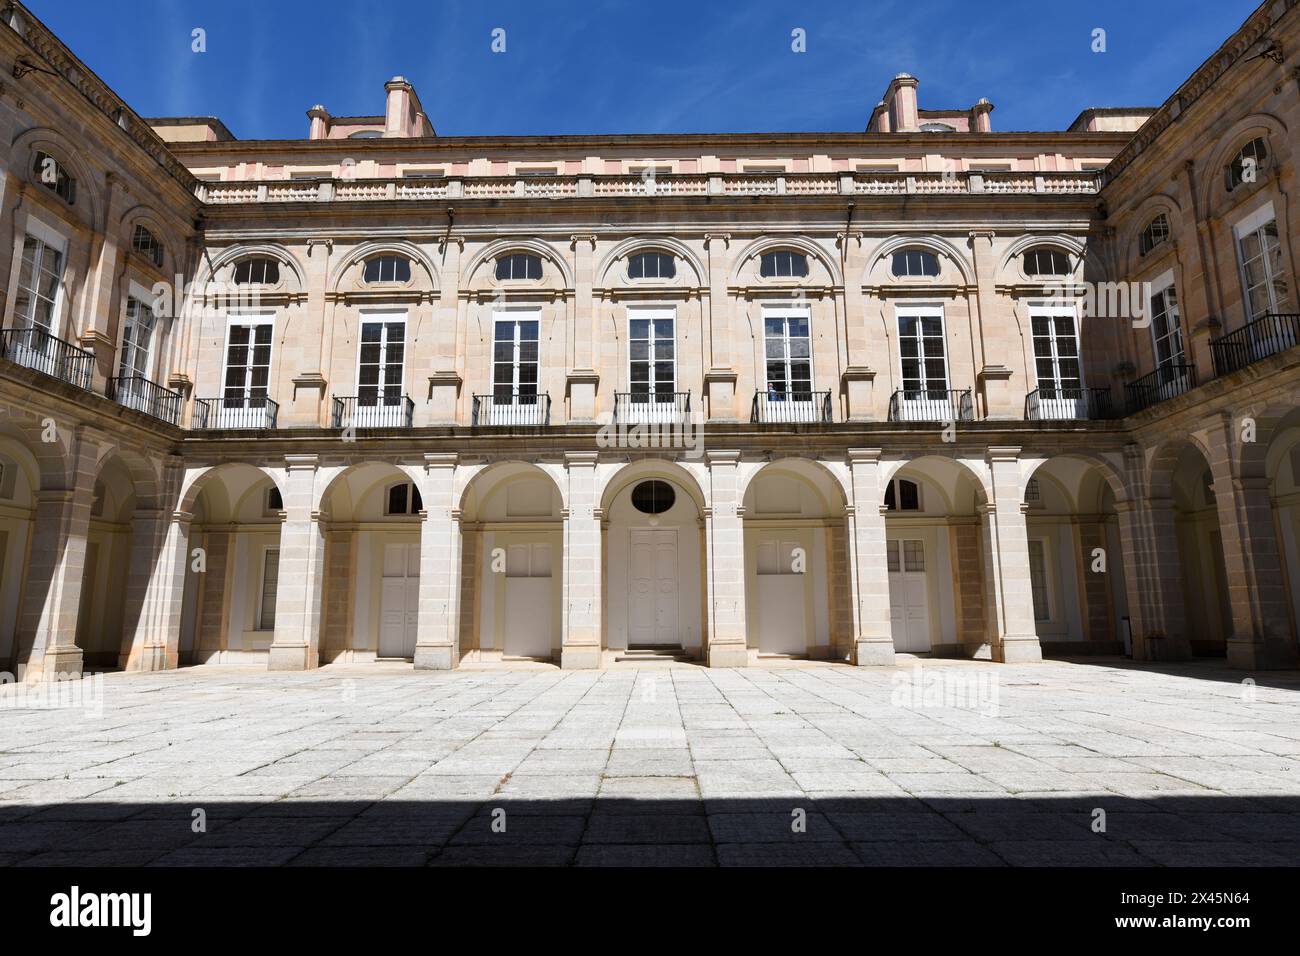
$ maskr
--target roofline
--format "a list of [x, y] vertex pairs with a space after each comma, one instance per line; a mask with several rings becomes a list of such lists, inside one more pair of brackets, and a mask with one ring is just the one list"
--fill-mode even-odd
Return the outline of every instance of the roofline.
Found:
[[171, 143], [168, 147], [178, 155], [232, 151], [279, 151], [332, 152], [339, 149], [385, 151], [421, 151], [463, 148], [629, 146], [698, 146], [732, 144], [746, 146], [775, 145], [814, 146], [820, 144], [839, 146], [914, 146], [943, 144], [964, 149], [987, 146], [1031, 145], [1036, 146], [1068, 144], [1079, 146], [1117, 147], [1128, 143], [1132, 136], [1129, 132], [1079, 131], [1028, 131], [987, 133], [949, 132], [876, 133], [872, 132], [651, 134], [456, 136], [384, 138], [366, 140], [318, 139], [249, 140]]

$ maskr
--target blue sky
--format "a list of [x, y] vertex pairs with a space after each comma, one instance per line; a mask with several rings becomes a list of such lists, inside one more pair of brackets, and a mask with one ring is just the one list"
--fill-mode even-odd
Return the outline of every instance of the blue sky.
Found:
[[[749, 131], [860, 131], [892, 75], [903, 70], [919, 77], [922, 108], [965, 108], [983, 95], [993, 101], [995, 130], [1061, 129], [1088, 106], [1157, 105], [1251, 13], [1255, 0], [985, 0], [981, 2], [698, 0], [478, 2], [327, 0], [26, 0], [32, 10], [142, 115], [217, 115], [242, 139], [305, 137], [307, 108], [320, 101], [336, 116], [382, 113], [383, 83], [395, 73], [411, 79], [440, 135]], [[207, 52], [191, 52], [191, 30], [206, 30]], [[806, 53], [791, 52], [791, 31], [806, 30]], [[1106, 53], [1091, 52], [1093, 29], [1106, 30]], [[494, 28], [505, 29], [506, 52], [490, 50]]]

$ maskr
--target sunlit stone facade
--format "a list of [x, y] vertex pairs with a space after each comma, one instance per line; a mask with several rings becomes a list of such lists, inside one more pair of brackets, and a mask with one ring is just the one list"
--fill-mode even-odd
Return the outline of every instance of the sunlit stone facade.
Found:
[[1293, 2], [1266, 3], [1157, 110], [1087, 110], [1064, 132], [998, 132], [988, 100], [959, 111], [922, 109], [917, 79], [900, 74], [854, 134], [440, 137], [406, 79], [387, 82], [382, 115], [340, 118], [315, 105], [302, 141], [239, 141], [215, 118], [141, 119], [19, 4], [8, 4], [0, 31], [0, 271], [4, 276], [0, 420], [0, 660], [30, 679], [114, 666], [140, 670], [224, 662], [287, 670], [396, 657], [430, 669], [531, 658], [578, 669], [671, 656], [729, 668], [787, 656], [889, 666], [901, 652], [1033, 662], [1043, 656], [1130, 653], [1140, 661], [1221, 655], [1240, 668], [1295, 667], [1300, 584], [1300, 371], [1295, 156], [1300, 16]]

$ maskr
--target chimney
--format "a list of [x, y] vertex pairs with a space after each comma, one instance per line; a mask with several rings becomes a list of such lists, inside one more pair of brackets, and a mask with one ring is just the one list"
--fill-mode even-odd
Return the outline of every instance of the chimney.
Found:
[[988, 133], [992, 131], [990, 114], [994, 108], [993, 104], [986, 98], [981, 98], [971, 109], [971, 131], [979, 133]]
[[310, 120], [309, 139], [316, 140], [328, 138], [328, 133], [331, 116], [323, 105], [317, 104], [306, 112]]
[[413, 86], [402, 76], [394, 76], [385, 86], [387, 94], [384, 137], [422, 137], [435, 135], [433, 128], [423, 110]]
[[920, 81], [906, 73], [900, 73], [890, 83], [885, 93], [884, 100], [888, 110], [891, 131], [903, 133], [919, 131], [919, 117], [917, 91]]

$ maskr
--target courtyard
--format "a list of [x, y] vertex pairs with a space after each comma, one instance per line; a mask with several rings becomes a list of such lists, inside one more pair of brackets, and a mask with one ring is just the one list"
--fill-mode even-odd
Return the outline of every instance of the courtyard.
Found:
[[583, 673], [544, 667], [423, 673], [398, 664], [332, 666], [301, 674], [209, 667], [145, 674], [114, 673], [62, 685], [81, 694], [73, 706], [51, 707], [18, 684], [0, 688], [0, 865], [1013, 865], [1291, 865], [1300, 859], [1300, 675], [1260, 673], [1258, 686], [1211, 662], [1144, 668], [1116, 658], [1014, 665], [902, 659], [895, 669], [864, 669], [804, 662], [729, 671], [667, 664]]

